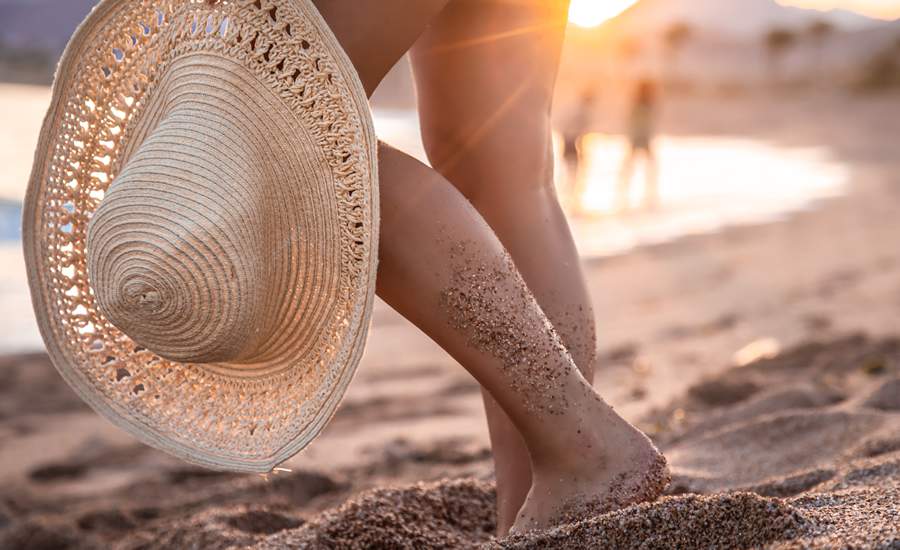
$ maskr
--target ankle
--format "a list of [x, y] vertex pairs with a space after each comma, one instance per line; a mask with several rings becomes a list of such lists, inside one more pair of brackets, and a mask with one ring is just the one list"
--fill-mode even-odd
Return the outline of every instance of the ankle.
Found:
[[646, 436], [603, 403], [599, 402], [604, 409], [575, 418], [566, 430], [557, 430], [552, 439], [542, 441], [543, 445], [532, 453], [532, 467], [535, 477], [548, 478], [594, 476], [603, 471], [619, 469], [651, 459], [659, 453]]
[[600, 432], [594, 427], [580, 421], [569, 431], [558, 430], [552, 439], [542, 439], [540, 448], [532, 451], [532, 469], [535, 477], [570, 475], [581, 471], [592, 470], [602, 467], [606, 460], [604, 445]]

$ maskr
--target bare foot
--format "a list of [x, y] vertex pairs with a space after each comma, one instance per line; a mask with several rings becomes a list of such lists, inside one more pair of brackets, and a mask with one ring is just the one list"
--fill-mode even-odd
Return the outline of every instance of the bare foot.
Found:
[[514, 534], [551, 528], [562, 523], [570, 523], [639, 503], [655, 500], [670, 482], [670, 474], [664, 457], [644, 434], [616, 415], [614, 422], [604, 422], [597, 446], [572, 451], [584, 459], [563, 467], [535, 468], [532, 488], [510, 533]]

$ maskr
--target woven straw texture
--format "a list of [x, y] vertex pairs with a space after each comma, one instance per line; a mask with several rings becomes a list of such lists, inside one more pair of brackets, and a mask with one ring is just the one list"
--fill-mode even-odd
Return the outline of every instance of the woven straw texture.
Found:
[[23, 232], [31, 292], [39, 325], [50, 355], [64, 378], [92, 407], [145, 442], [194, 463], [217, 469], [266, 473], [307, 445], [328, 422], [350, 381], [364, 347], [374, 295], [378, 227], [376, 141], [363, 89], [353, 68], [328, 27], [308, 0], [222, 0], [211, 5], [204, 0], [102, 0], [74, 35], [58, 68], [51, 106], [44, 123], [26, 199]]

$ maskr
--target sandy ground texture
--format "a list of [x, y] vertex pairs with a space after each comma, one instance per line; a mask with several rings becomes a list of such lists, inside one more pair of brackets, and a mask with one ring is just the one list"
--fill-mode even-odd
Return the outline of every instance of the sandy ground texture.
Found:
[[[392, 443], [354, 468], [301, 470], [264, 477], [214, 473], [180, 464], [138, 444], [116, 446], [88, 440], [59, 462], [33, 464], [23, 480], [6, 485], [0, 507], [0, 547], [5, 548], [348, 548], [466, 548], [486, 544], [494, 548], [663, 548], [900, 548], [900, 340], [854, 336], [793, 348], [774, 358], [730, 369], [692, 385], [687, 393], [644, 419], [657, 427], [657, 440], [672, 462], [675, 478], [664, 498], [541, 533], [494, 540], [494, 496], [487, 450], [437, 438], [431, 445]], [[63, 387], [45, 357], [36, 356], [3, 366], [5, 397], [1, 411], [4, 446], [30, 433], [43, 415], [84, 409]], [[455, 479], [405, 485], [398, 482], [411, 477], [446, 477]], [[358, 493], [358, 488], [374, 483], [388, 487]], [[31, 389], [39, 391], [45, 399], [35, 400]]]
[[668, 132], [708, 134], [737, 129], [786, 145], [825, 145], [854, 171], [849, 193], [778, 223], [729, 229], [713, 235], [690, 237], [587, 264], [586, 270], [600, 329], [600, 372], [595, 385], [615, 407], [649, 433], [670, 457], [675, 478], [667, 497], [534, 536], [494, 541], [492, 469], [478, 387], [459, 366], [382, 303], [378, 305], [365, 359], [336, 417], [316, 443], [284, 466], [293, 470], [264, 477], [223, 474], [194, 468], [138, 443], [87, 409], [64, 384], [42, 353], [0, 359], [0, 548], [284, 548], [454, 548], [483, 544], [515, 548], [791, 548], [900, 548], [900, 261], [900, 160], [897, 153], [900, 119], [896, 96], [846, 102], [828, 98], [763, 107], [748, 100], [720, 108], [698, 100], [669, 106]]

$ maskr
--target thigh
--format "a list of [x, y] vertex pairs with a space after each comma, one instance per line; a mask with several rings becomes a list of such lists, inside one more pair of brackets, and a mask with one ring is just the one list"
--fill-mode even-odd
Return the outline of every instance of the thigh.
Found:
[[312, 0], [336, 36], [353, 63], [363, 82], [367, 95], [371, 95], [386, 73], [412, 46], [429, 23], [447, 4], [449, 0]]
[[518, 186], [549, 182], [550, 124], [549, 115], [566, 22], [568, 1], [563, 0], [452, 0], [418, 40], [412, 51], [423, 137], [432, 164], [471, 198], [473, 181], [483, 185], [500, 185], [513, 180]]

